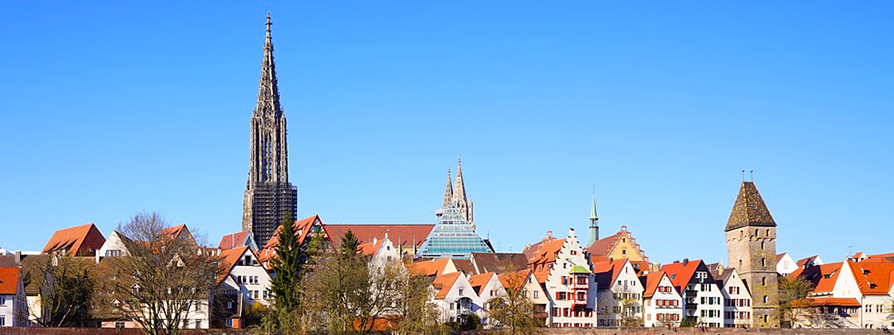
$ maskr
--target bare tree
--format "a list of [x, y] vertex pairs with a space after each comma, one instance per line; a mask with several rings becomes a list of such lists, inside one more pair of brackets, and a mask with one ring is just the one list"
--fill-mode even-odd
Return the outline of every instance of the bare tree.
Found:
[[801, 314], [810, 313], [814, 310], [813, 306], [804, 306], [810, 302], [806, 299], [808, 294], [813, 288], [813, 284], [800, 277], [790, 279], [780, 276], [778, 281], [779, 301], [779, 310], [781, 323], [790, 329], [798, 318], [804, 319], [807, 315], [798, 315]]
[[61, 256], [63, 255], [37, 255], [26, 258], [23, 262], [23, 273], [25, 273], [25, 286], [40, 287], [40, 308], [29, 312], [39, 325], [46, 327], [86, 327], [92, 318], [92, 311], [94, 303], [94, 294], [96, 286], [96, 276], [93, 266], [92, 258]]
[[392, 271], [398, 278], [395, 289], [396, 295], [391, 316], [399, 323], [394, 332], [398, 334], [420, 334], [428, 332], [436, 327], [437, 313], [437, 307], [430, 299], [432, 294], [429, 290], [432, 279], [425, 276], [411, 273], [408, 268], [409, 263], [392, 265]]
[[135, 321], [146, 334], [179, 334], [190, 315], [208, 314], [210, 294], [216, 278], [220, 275], [219, 260], [217, 256], [203, 251], [192, 236], [175, 235], [170, 233], [169, 224], [157, 213], [138, 213], [129, 221], [119, 226], [118, 231], [125, 237], [124, 241], [129, 256], [109, 258], [110, 270], [108, 286], [112, 288], [111, 296], [115, 308], [128, 319]]
[[532, 293], [527, 290], [525, 286], [529, 271], [518, 271], [504, 274], [500, 276], [504, 289], [499, 296], [493, 298], [488, 302], [489, 306], [489, 313], [491, 317], [499, 322], [499, 325], [507, 328], [508, 333], [513, 334], [529, 334], [536, 331], [539, 320], [536, 318], [533, 301], [529, 297]]

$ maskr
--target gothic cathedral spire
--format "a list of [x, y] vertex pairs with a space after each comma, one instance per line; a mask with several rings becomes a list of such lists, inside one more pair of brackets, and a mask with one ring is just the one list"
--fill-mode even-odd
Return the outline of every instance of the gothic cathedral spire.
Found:
[[458, 161], [457, 173], [455, 183], [451, 183], [450, 172], [448, 168], [448, 177], [443, 206], [441, 213], [443, 213], [452, 204], [456, 209], [471, 225], [474, 230], [475, 228], [475, 223], [473, 217], [473, 203], [465, 193], [464, 180], [462, 173], [461, 162], [461, 158]]
[[266, 24], [266, 34], [257, 104], [250, 119], [251, 140], [249, 169], [244, 199], [242, 227], [244, 231], [251, 231], [259, 246], [264, 246], [287, 215], [295, 215], [297, 211], [297, 189], [289, 182], [288, 175], [287, 129], [286, 120], [281, 107], [274, 61], [271, 28], [272, 24], [268, 12]]

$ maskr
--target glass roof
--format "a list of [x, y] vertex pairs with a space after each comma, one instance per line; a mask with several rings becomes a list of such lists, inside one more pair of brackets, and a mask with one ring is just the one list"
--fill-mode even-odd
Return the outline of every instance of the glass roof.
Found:
[[469, 259], [472, 253], [491, 253], [493, 252], [479, 235], [475, 231], [470, 223], [464, 219], [464, 218], [454, 205], [450, 204], [441, 216], [437, 225], [432, 231], [428, 238], [419, 255], [423, 258], [441, 258], [445, 257], [461, 259]]

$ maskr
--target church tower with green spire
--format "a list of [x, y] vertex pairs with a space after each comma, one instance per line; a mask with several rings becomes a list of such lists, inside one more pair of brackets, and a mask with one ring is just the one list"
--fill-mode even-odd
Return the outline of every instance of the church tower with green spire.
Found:
[[590, 236], [589, 242], [587, 244], [588, 248], [590, 246], [599, 239], [599, 230], [597, 210], [596, 205], [595, 197], [594, 195], [592, 205], [591, 214], [589, 218], [590, 224], [589, 228]]

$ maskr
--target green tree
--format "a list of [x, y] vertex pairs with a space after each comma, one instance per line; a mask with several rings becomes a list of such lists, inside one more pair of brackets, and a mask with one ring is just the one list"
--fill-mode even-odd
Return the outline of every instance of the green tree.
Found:
[[282, 227], [278, 233], [278, 242], [275, 248], [276, 257], [271, 260], [271, 266], [274, 273], [271, 284], [271, 291], [274, 295], [276, 308], [280, 311], [293, 311], [298, 307], [298, 303], [300, 299], [298, 287], [300, 283], [307, 257], [301, 247], [301, 243], [295, 235], [294, 225], [294, 221], [291, 214], [287, 214], [282, 223]]

